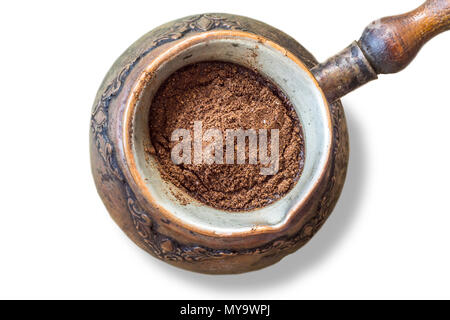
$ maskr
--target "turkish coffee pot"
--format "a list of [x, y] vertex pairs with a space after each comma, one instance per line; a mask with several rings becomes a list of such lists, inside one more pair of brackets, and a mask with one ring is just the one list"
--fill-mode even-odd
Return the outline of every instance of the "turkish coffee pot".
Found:
[[[349, 150], [347, 128], [343, 108], [339, 98], [370, 81], [377, 79], [378, 74], [396, 73], [407, 66], [426, 42], [438, 34], [450, 29], [450, 0], [428, 0], [418, 8], [407, 13], [374, 21], [364, 31], [360, 39], [323, 63], [319, 63], [306, 49], [288, 35], [267, 24], [245, 17], [227, 14], [201, 14], [187, 17], [167, 23], [147, 33], [128, 48], [117, 60], [106, 75], [95, 99], [91, 117], [90, 146], [92, 170], [98, 192], [112, 218], [137, 245], [152, 255], [175, 266], [197, 272], [217, 274], [246, 272], [272, 265], [308, 242], [324, 223], [334, 208], [343, 187], [347, 168]], [[185, 203], [173, 195], [173, 186], [162, 178], [155, 157], [147, 151], [151, 145], [148, 122], [152, 98], [165, 79], [183, 66], [204, 61], [223, 61], [238, 64], [256, 71], [275, 83], [293, 104], [303, 127], [306, 153], [302, 174], [294, 188], [281, 199], [265, 207], [245, 212], [230, 212], [213, 208], [193, 200]]]

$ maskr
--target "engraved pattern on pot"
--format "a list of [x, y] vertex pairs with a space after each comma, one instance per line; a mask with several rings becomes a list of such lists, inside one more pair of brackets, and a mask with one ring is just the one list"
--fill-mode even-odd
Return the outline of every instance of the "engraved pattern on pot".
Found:
[[[117, 76], [106, 88], [92, 112], [91, 121], [91, 129], [94, 136], [95, 145], [106, 166], [108, 173], [123, 183], [127, 198], [127, 207], [137, 232], [152, 254], [163, 260], [174, 261], [197, 261], [239, 255], [252, 255], [271, 254], [290, 249], [294, 246], [301, 246], [310, 240], [315, 233], [323, 224], [331, 212], [335, 200], [328, 197], [333, 192], [325, 192], [325, 196], [321, 199], [315, 215], [292, 237], [281, 237], [261, 247], [240, 250], [214, 249], [201, 246], [185, 245], [158, 232], [158, 227], [147, 212], [140, 206], [123, 173], [117, 163], [114, 147], [108, 133], [108, 111], [111, 100], [119, 94], [125, 80], [134, 66], [149, 52], [161, 44], [179, 39], [189, 32], [194, 31], [203, 32], [218, 28], [237, 30], [244, 30], [240, 23], [235, 21], [230, 21], [226, 18], [207, 15], [198, 15], [181, 21], [152, 41], [149, 48], [140, 54], [124, 67]], [[334, 129], [336, 136], [332, 152], [336, 154], [341, 147], [341, 140], [339, 136], [341, 115], [340, 114], [342, 107], [339, 101], [331, 105]], [[327, 186], [327, 191], [332, 190], [335, 185], [336, 177], [346, 173], [346, 160], [338, 158], [337, 162], [333, 161], [331, 171], [333, 175]]]

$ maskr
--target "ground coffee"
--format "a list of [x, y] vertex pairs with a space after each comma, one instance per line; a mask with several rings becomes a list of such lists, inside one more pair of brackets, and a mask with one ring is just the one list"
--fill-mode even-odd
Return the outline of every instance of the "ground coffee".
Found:
[[[203, 203], [216, 208], [235, 211], [249, 210], [265, 206], [277, 200], [291, 190], [300, 177], [304, 162], [304, 150], [303, 135], [299, 120], [292, 105], [276, 86], [254, 71], [232, 63], [216, 62], [202, 62], [185, 67], [177, 71], [166, 80], [155, 95], [150, 109], [149, 124], [151, 141], [163, 178], [169, 181]], [[264, 166], [260, 161], [256, 164], [225, 164], [175, 164], [171, 158], [171, 150], [177, 142], [170, 140], [175, 129], [184, 128], [192, 131], [196, 121], [202, 121], [203, 130], [215, 127], [223, 132], [228, 129], [270, 129], [279, 129], [279, 171], [272, 175], [261, 175], [260, 170]], [[245, 149], [248, 153], [248, 142]]]

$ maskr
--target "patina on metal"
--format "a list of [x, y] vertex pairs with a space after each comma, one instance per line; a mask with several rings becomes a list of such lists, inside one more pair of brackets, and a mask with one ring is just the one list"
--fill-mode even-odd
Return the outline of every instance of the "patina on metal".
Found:
[[364, 55], [357, 42], [353, 42], [351, 45], [336, 55], [314, 67], [311, 71], [319, 83], [326, 96], [329, 101], [334, 101], [363, 85], [373, 80], [377, 79], [377, 75], [369, 62]]
[[[163, 53], [183, 42], [187, 43], [190, 38], [207, 39], [222, 35], [240, 37], [244, 35], [261, 42], [270, 41], [283, 53], [297, 60], [306, 68], [311, 68], [318, 63], [311, 54], [289, 36], [274, 28], [260, 22], [244, 17], [222, 14], [204, 14], [180, 19], [160, 27], [141, 38], [119, 58], [107, 75], [100, 89], [92, 110], [90, 139], [92, 170], [98, 191], [111, 216], [130, 238], [150, 254], [164, 261], [179, 267], [194, 271], [206, 273], [239, 273], [263, 268], [276, 262], [286, 255], [295, 251], [309, 241], [324, 223], [331, 212], [341, 192], [345, 178], [348, 159], [348, 140], [346, 123], [341, 103], [337, 101], [327, 106], [331, 124], [330, 130], [331, 138], [330, 153], [324, 170], [309, 197], [293, 213], [292, 218], [287, 221], [285, 226], [277, 231], [263, 228], [243, 234], [233, 236], [206, 234], [187, 227], [180, 221], [171, 218], [158, 208], [158, 203], [149, 203], [129, 174], [130, 164], [126, 162], [122, 154], [124, 140], [123, 117], [127, 107], [126, 102], [145, 68]], [[250, 51], [249, 60], [254, 55]]]

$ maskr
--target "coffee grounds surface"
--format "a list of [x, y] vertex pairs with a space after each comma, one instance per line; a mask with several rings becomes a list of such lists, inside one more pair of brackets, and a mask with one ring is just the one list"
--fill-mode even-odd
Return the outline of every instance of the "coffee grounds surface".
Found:
[[[223, 62], [203, 62], [187, 66], [175, 72], [164, 82], [155, 95], [150, 108], [149, 125], [152, 150], [157, 160], [162, 177], [186, 192], [199, 201], [215, 208], [232, 211], [246, 211], [263, 207], [279, 199], [291, 190], [300, 177], [304, 163], [304, 143], [302, 129], [297, 115], [291, 103], [275, 85], [254, 71], [235, 64]], [[171, 150], [179, 142], [171, 140], [172, 131], [181, 128], [189, 130], [193, 136], [194, 121], [202, 121], [203, 131], [212, 128], [221, 130], [225, 147], [225, 130], [230, 129], [264, 129], [268, 129], [268, 150], [270, 150], [270, 129], [279, 129], [279, 171], [272, 175], [260, 175], [260, 169], [267, 166], [258, 161], [257, 165], [248, 163], [248, 139], [246, 139], [246, 164], [236, 164], [221, 164], [175, 164], [171, 158]]]

